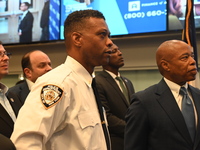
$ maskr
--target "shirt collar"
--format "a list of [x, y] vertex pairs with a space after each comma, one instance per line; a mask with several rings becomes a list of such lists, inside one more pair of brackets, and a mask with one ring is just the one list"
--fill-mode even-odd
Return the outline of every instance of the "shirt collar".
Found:
[[27, 79], [26, 80], [29, 90], [31, 90], [31, 89], [34, 84], [31, 80]]
[[27, 10], [23, 12], [23, 16], [25, 16], [28, 12], [28, 10]]
[[[166, 83], [173, 93], [175, 93], [178, 97], [179, 93], [181, 86], [165, 78], [164, 79]], [[186, 84], [181, 87], [185, 87], [187, 89], [188, 88], [188, 84], [186, 81]]]
[[114, 80], [116, 77], [120, 77], [120, 75], [119, 71], [117, 76], [113, 73], [107, 70], [104, 70], [111, 75]]
[[68, 63], [72, 65], [71, 68], [82, 80], [84, 80], [85, 83], [90, 87], [91, 87], [93, 77], [89, 73], [80, 63], [73, 58], [69, 56], [68, 55], [65, 63], [66, 64]]
[[2, 83], [0, 83], [0, 92], [4, 93], [4, 94], [8, 91], [8, 87]]

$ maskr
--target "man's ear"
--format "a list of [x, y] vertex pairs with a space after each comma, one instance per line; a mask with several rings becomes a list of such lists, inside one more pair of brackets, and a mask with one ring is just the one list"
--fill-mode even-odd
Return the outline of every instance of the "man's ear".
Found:
[[25, 77], [29, 79], [30, 77], [31, 79], [31, 74], [32, 76], [31, 71], [29, 68], [24, 68], [24, 74], [27, 76]]
[[161, 60], [161, 65], [164, 70], [168, 72], [169, 70], [170, 72], [170, 69], [169, 62], [168, 62], [165, 60]]
[[72, 36], [72, 39], [75, 46], [80, 47], [82, 43], [82, 34], [78, 32], [73, 32], [71, 36]]

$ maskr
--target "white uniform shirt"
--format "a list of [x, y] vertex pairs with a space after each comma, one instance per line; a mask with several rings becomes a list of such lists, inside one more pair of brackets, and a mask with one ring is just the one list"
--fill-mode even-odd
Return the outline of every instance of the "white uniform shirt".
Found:
[[[14, 143], [17, 149], [22, 150], [106, 150], [106, 144], [100, 119], [99, 114], [96, 103], [95, 97], [91, 86], [92, 78], [90, 74], [85, 70], [85, 68], [72, 58], [68, 56], [65, 63], [47, 73], [38, 79], [34, 85], [31, 92], [28, 96], [24, 105], [21, 109], [18, 116], [11, 139]], [[48, 84], [54, 85], [58, 87], [64, 91], [61, 98], [47, 109], [46, 110], [41, 98], [40, 93], [46, 91], [41, 88]], [[60, 95], [59, 94], [53, 92], [54, 95]], [[45, 102], [51, 102], [50, 100]]]

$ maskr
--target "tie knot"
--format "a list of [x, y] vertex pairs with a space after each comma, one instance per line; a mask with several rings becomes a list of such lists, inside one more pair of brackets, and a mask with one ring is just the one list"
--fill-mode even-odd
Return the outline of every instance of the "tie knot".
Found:
[[179, 94], [180, 93], [183, 97], [183, 95], [187, 95], [187, 92], [185, 87], [181, 87], [180, 90]]

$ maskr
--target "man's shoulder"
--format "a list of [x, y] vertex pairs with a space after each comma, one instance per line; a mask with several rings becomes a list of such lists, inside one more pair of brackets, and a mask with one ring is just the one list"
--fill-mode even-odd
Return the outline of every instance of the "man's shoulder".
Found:
[[152, 95], [156, 95], [155, 94], [158, 88], [158, 84], [153, 84], [155, 85], [152, 85], [143, 90], [139, 91], [134, 94], [136, 97], [139, 97], [143, 99], [147, 98], [151, 98]]
[[124, 79], [123, 80], [130, 82], [132, 81], [127, 78], [128, 77], [120, 76]]
[[38, 79], [36, 82], [51, 83], [58, 83], [58, 84], [63, 82], [66, 78], [67, 77], [69, 76], [72, 71], [69, 67], [68, 69], [67, 66], [68, 65], [62, 64], [61, 65], [57, 67], [46, 73], [40, 77]]
[[25, 81], [23, 82], [18, 84], [14, 86], [9, 88], [8, 91], [9, 92], [13, 92], [17, 93], [18, 91], [22, 89], [22, 87], [27, 87], [28, 88], [27, 82]]
[[193, 92], [198, 93], [196, 94], [200, 94], [200, 89], [195, 87], [191, 85], [188, 85], [190, 90]]
[[102, 78], [109, 77], [111, 75], [105, 71], [101, 71], [96, 73], [95, 78]]
[[28, 19], [33, 19], [33, 14], [29, 11], [28, 11], [25, 17]]

